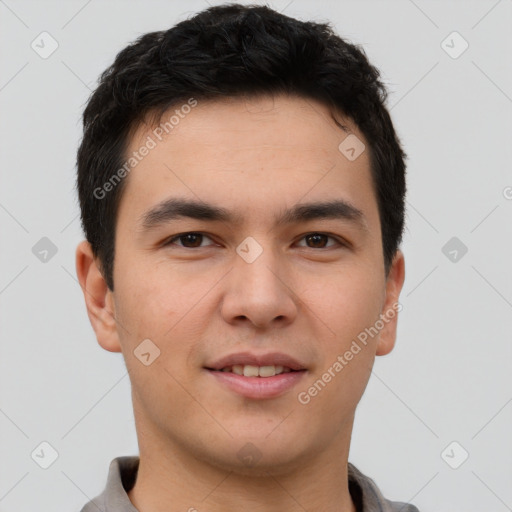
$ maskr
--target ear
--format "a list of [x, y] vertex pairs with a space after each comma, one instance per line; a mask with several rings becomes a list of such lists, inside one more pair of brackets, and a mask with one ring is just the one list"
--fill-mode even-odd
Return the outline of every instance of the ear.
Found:
[[115, 317], [115, 307], [113, 293], [108, 287], [100, 270], [99, 261], [94, 257], [91, 246], [85, 239], [77, 246], [76, 253], [76, 270], [78, 279], [83, 292], [89, 319], [94, 330], [99, 344], [103, 348], [108, 351], [115, 352], [121, 352], [121, 347], [118, 335]]
[[390, 353], [394, 346], [396, 339], [398, 317], [398, 313], [401, 309], [401, 305], [399, 305], [399, 298], [403, 285], [405, 277], [405, 265], [403, 253], [398, 249], [391, 265], [387, 279], [384, 304], [381, 313], [381, 318], [384, 325], [379, 334], [376, 355], [380, 356]]

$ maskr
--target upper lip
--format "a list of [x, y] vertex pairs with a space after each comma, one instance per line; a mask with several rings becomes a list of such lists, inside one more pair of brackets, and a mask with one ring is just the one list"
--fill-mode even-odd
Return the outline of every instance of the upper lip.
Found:
[[238, 353], [230, 354], [225, 356], [206, 366], [204, 368], [215, 370], [220, 370], [224, 368], [236, 365], [269, 366], [280, 366], [287, 367], [293, 370], [305, 370], [306, 366], [296, 359], [286, 354], [277, 352], [258, 354], [247, 352], [240, 352]]

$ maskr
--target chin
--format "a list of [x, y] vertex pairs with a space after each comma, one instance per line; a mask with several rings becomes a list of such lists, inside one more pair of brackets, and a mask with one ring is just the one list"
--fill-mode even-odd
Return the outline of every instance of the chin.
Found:
[[261, 457], [250, 461], [237, 454], [228, 458], [224, 455], [223, 457], [213, 455], [209, 460], [210, 464], [224, 471], [232, 472], [239, 475], [254, 477], [260, 477], [277, 476], [289, 474], [295, 471], [300, 465], [301, 453], [272, 453], [272, 456], [268, 451], [269, 447], [266, 447], [261, 454]]
[[222, 447], [222, 451], [211, 452], [207, 454], [203, 453], [199, 456], [212, 465], [220, 469], [240, 475], [268, 477], [270, 475], [275, 476], [289, 474], [302, 465], [307, 455], [308, 450], [303, 438], [296, 438], [288, 432], [283, 431], [280, 436], [273, 437], [275, 432], [268, 434], [273, 430], [268, 428], [259, 430], [259, 435], [255, 434], [250, 436], [244, 435], [237, 436], [234, 431], [230, 431], [233, 437]]

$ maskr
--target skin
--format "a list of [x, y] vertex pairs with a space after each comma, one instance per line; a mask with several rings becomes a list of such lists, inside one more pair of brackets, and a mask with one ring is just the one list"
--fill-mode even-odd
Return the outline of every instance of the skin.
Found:
[[[114, 293], [107, 288], [89, 244], [83, 240], [76, 249], [76, 266], [88, 313], [99, 344], [107, 351], [122, 352], [129, 372], [140, 453], [138, 478], [128, 497], [140, 512], [184, 511], [194, 507], [199, 511], [356, 511], [348, 490], [347, 463], [355, 410], [365, 390], [376, 355], [387, 355], [394, 347], [398, 314], [306, 405], [299, 403], [296, 394], [309, 388], [350, 346], [353, 340], [397, 303], [405, 275], [403, 254], [398, 250], [388, 276], [384, 271], [380, 221], [371, 179], [368, 150], [351, 162], [337, 149], [348, 134], [334, 122], [327, 108], [317, 102], [294, 97], [274, 97], [200, 102], [129, 174], [119, 208], [115, 244]], [[221, 356], [244, 350], [256, 352], [282, 351], [306, 363], [308, 371], [296, 387], [275, 399], [244, 399], [216, 381], [203, 367]], [[243, 221], [238, 225], [181, 218], [144, 233], [138, 222], [143, 212], [170, 196], [207, 201], [243, 215]], [[344, 199], [365, 213], [367, 231], [345, 220], [324, 219], [274, 227], [273, 216], [299, 202]], [[235, 250], [248, 235], [257, 240], [264, 252], [252, 263], [247, 263]], [[148, 337], [160, 350], [160, 356], [147, 367], [132, 352]], [[165, 247], [161, 243], [182, 232], [200, 232], [208, 235], [191, 248], [181, 239]], [[250, 468], [236, 453], [250, 441], [262, 457]], [[138, 149], [153, 128], [142, 124], [130, 140], [129, 153]], [[366, 144], [364, 137], [350, 119], [337, 119]], [[323, 239], [317, 245], [305, 236], [312, 233], [326, 233], [337, 238]]]

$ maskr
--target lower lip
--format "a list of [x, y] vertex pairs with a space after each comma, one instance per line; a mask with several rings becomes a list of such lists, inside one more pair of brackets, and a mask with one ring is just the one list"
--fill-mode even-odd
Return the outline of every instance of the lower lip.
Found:
[[293, 388], [303, 377], [306, 371], [295, 371], [284, 373], [270, 377], [246, 377], [229, 372], [206, 370], [212, 375], [222, 384], [226, 386], [234, 392], [246, 398], [255, 399], [267, 399], [276, 397]]

